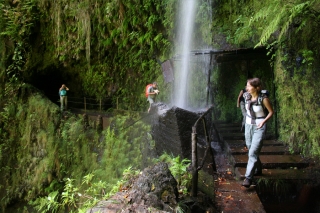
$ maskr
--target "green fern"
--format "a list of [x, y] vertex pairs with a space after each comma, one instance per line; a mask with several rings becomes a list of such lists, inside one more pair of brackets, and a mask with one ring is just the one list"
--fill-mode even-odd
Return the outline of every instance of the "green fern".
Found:
[[190, 165], [191, 161], [187, 159], [180, 160], [180, 156], [175, 157], [166, 153], [164, 153], [159, 157], [159, 161], [162, 161], [167, 163], [170, 171], [178, 183], [178, 188], [181, 193], [186, 194], [189, 192], [191, 181], [192, 176], [187, 170]]
[[[263, 45], [267, 44], [272, 34], [276, 32], [276, 29], [280, 31], [278, 38], [277, 37], [278, 42], [282, 40], [284, 34], [288, 32], [289, 26], [294, 22], [296, 17], [302, 16], [306, 16], [309, 6], [315, 1], [309, 1], [295, 5], [290, 4], [280, 5], [280, 2], [270, 6], [266, 9], [267, 8], [262, 8], [252, 20], [250, 20], [250, 25], [254, 21], [258, 21], [268, 16], [272, 17], [271, 21], [269, 22], [267, 26], [262, 33], [260, 40], [255, 47], [263, 46]], [[282, 8], [280, 11], [277, 9]], [[261, 15], [264, 13], [266, 15]]]

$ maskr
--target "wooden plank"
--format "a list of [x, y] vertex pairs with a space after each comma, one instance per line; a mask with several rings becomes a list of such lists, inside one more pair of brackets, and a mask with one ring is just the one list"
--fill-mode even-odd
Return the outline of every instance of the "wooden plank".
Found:
[[[261, 150], [260, 155], [277, 155], [288, 154], [288, 150], [287, 147], [283, 146], [263, 146]], [[231, 154], [236, 155], [243, 154], [241, 155], [246, 155], [248, 152], [248, 148], [247, 150], [246, 146], [239, 146], [237, 147], [230, 147]]]
[[241, 127], [241, 123], [220, 123], [214, 122], [214, 124], [218, 129], [224, 127]]
[[244, 140], [244, 133], [238, 132], [240, 133], [234, 133], [226, 132], [224, 133], [220, 133], [220, 134], [224, 140]]
[[222, 127], [221, 129], [221, 127], [218, 129], [219, 133], [234, 132], [232, 133], [237, 132], [241, 132], [240, 129], [241, 131], [241, 126], [235, 126], [233, 127]]
[[[299, 155], [260, 155], [260, 159], [262, 163], [263, 168], [288, 168], [292, 167], [303, 168], [307, 167], [309, 164], [308, 162], [304, 162], [304, 159]], [[248, 155], [233, 155], [235, 165], [233, 166], [238, 167], [246, 167], [248, 159]]]
[[[260, 176], [255, 176], [255, 178], [259, 178], [276, 179], [297, 180], [309, 180], [311, 179], [308, 173], [305, 169], [263, 169], [262, 171], [262, 175]], [[235, 172], [238, 177], [243, 180], [245, 177], [246, 168], [238, 167], [236, 169], [235, 167]]]
[[[230, 147], [239, 146], [245, 146], [245, 141], [243, 140], [225, 140], [225, 141]], [[279, 141], [275, 140], [263, 140], [263, 146], [283, 146], [283, 143]]]
[[[220, 133], [220, 134], [224, 140], [243, 140], [245, 139], [244, 134], [245, 133], [239, 132], [224, 132]], [[273, 134], [268, 134], [264, 137], [268, 139], [270, 140], [275, 138], [274, 137]]]

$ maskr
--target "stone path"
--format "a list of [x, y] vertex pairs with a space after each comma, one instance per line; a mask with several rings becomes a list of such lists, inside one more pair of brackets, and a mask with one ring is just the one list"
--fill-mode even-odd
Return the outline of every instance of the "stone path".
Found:
[[[279, 189], [285, 183], [289, 182], [295, 184], [302, 181], [307, 181], [310, 179], [307, 170], [309, 163], [299, 155], [290, 154], [286, 146], [281, 142], [274, 139], [272, 135], [267, 135], [268, 140], [264, 140], [264, 145], [261, 151], [260, 157], [263, 169], [261, 176], [256, 176], [254, 185], [249, 188], [242, 187], [241, 184], [244, 178], [248, 158], [244, 138], [244, 133], [240, 132], [240, 123], [231, 123], [215, 122], [221, 140], [220, 144], [223, 154], [214, 156], [215, 158], [220, 176], [215, 185], [216, 194], [215, 197], [220, 212], [227, 213], [248, 213], [253, 212], [258, 213], [275, 212], [267, 203], [261, 195], [266, 189], [263, 191], [257, 187], [259, 181], [269, 183], [269, 187], [265, 187], [270, 191], [268, 196], [276, 193], [276, 189], [272, 192], [271, 188], [274, 188], [274, 184], [270, 184], [272, 180], [276, 182]], [[291, 212], [296, 212], [297, 208], [303, 208], [307, 201], [297, 204], [298, 203], [291, 204]], [[303, 200], [302, 197], [296, 200]], [[302, 191], [299, 196], [301, 197]], [[280, 208], [279, 206], [274, 208]], [[286, 212], [284, 209], [282, 212]]]

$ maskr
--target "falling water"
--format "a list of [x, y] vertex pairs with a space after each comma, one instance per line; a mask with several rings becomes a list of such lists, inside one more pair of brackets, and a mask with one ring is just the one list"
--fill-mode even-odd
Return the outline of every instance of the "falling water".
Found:
[[179, 25], [177, 46], [182, 57], [181, 60], [181, 64], [180, 69], [176, 72], [174, 88], [174, 98], [172, 102], [175, 105], [181, 108], [187, 108], [187, 97], [188, 75], [190, 67], [190, 51], [192, 46], [193, 32], [195, 16], [196, 0], [181, 0], [180, 3], [181, 12], [179, 16]]

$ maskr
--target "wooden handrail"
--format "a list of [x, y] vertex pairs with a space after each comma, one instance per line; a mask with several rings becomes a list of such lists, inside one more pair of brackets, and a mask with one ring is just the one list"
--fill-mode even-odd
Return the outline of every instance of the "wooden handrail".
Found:
[[[198, 186], [198, 172], [203, 166], [208, 152], [211, 153], [213, 159], [214, 159], [213, 152], [212, 154], [211, 148], [210, 141], [205, 121], [204, 117], [212, 110], [213, 110], [213, 106], [210, 107], [210, 108], [199, 117], [195, 123], [192, 128], [192, 160], [191, 164], [192, 168], [192, 185], [191, 196], [195, 197], [197, 196]], [[202, 161], [199, 167], [198, 166], [197, 158], [198, 160], [197, 151], [197, 134], [196, 130], [198, 123], [201, 119], [202, 120], [207, 146], [205, 153], [202, 159]], [[216, 130], [215, 126], [212, 121], [212, 126], [217, 134], [219, 133]], [[216, 170], [215, 164], [214, 166], [213, 170]], [[220, 142], [220, 139], [218, 135], [218, 139]]]

